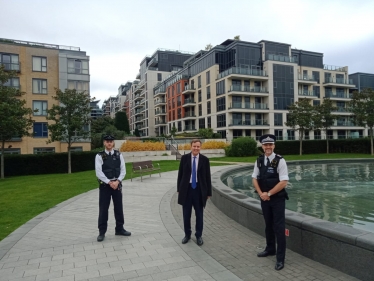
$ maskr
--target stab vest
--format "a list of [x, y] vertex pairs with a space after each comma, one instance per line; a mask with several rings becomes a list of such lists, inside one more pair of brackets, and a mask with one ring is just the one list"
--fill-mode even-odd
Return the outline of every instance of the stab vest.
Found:
[[280, 161], [283, 157], [277, 154], [276, 154], [275, 158], [271, 161], [270, 166], [266, 166], [264, 163], [265, 157], [264, 153], [263, 155], [259, 156], [257, 160], [257, 167], [259, 168], [259, 172], [260, 172], [257, 179], [258, 181], [259, 186], [262, 192], [267, 192], [269, 191], [280, 182], [279, 179], [279, 174], [277, 170]]
[[103, 161], [102, 170], [105, 175], [108, 179], [116, 179], [119, 177], [121, 168], [120, 170], [121, 163], [120, 158], [120, 154], [118, 150], [113, 150], [113, 154], [110, 156], [104, 151], [99, 152], [98, 154], [102, 157]]

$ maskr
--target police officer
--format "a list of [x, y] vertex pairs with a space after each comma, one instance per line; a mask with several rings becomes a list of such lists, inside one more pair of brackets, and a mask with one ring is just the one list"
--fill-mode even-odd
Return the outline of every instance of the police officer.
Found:
[[285, 161], [282, 156], [274, 153], [276, 137], [271, 134], [266, 134], [260, 137], [260, 142], [265, 153], [259, 157], [255, 163], [254, 170], [252, 177], [253, 184], [261, 200], [261, 206], [265, 222], [266, 247], [264, 251], [257, 254], [258, 257], [264, 257], [274, 255], [276, 254], [276, 262], [275, 269], [280, 270], [284, 267], [285, 253], [286, 249], [285, 226], [285, 199], [289, 199], [285, 190], [289, 179], [287, 166]]
[[113, 199], [115, 221], [116, 219], [115, 235], [131, 236], [131, 233], [125, 230], [123, 226], [124, 224], [124, 219], [122, 199], [122, 181], [126, 174], [125, 162], [123, 156], [118, 150], [114, 150], [114, 137], [110, 135], [106, 135], [104, 138], [104, 142], [105, 150], [98, 153], [95, 159], [95, 169], [97, 178], [99, 182], [99, 216], [98, 221], [99, 235], [96, 240], [100, 242], [104, 240], [107, 229], [108, 214], [111, 198]]

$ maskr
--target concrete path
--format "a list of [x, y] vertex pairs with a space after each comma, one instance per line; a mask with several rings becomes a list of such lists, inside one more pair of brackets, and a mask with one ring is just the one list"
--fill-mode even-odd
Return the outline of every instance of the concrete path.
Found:
[[[34, 218], [0, 242], [0, 281], [12, 280], [33, 281], [45, 280], [64, 281], [93, 280], [147, 280], [151, 281], [162, 280], [176, 281], [207, 280], [325, 280], [358, 280], [347, 275], [301, 256], [291, 251], [287, 251], [285, 268], [278, 272], [274, 270], [275, 258], [257, 258], [256, 254], [263, 246], [264, 238], [246, 229], [221, 213], [212, 203], [208, 203], [205, 214], [204, 245], [200, 248], [193, 240], [183, 246], [180, 242], [184, 235], [181, 225], [181, 207], [176, 204], [176, 183], [177, 171], [162, 173], [162, 178], [155, 175], [150, 178], [146, 176], [141, 184], [140, 178], [124, 183], [124, 200], [125, 228], [133, 233], [131, 237], [114, 236], [114, 221], [112, 207], [110, 211], [109, 228], [103, 243], [97, 242], [98, 189], [93, 190], [71, 199]], [[212, 173], [226, 166], [212, 167]]]

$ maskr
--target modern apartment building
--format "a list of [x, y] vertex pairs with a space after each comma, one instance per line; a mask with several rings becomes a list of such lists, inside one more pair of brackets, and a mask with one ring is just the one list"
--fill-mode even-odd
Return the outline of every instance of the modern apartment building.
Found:
[[[290, 140], [298, 138], [298, 133], [285, 126], [289, 106], [300, 99], [306, 98], [314, 105], [320, 104], [325, 96], [330, 98], [339, 109], [333, 113], [339, 116], [335, 124], [328, 133], [329, 138], [340, 138], [366, 136], [367, 132], [366, 128], [354, 126], [347, 108], [347, 103], [350, 99], [349, 90], [356, 87], [348, 75], [348, 67], [329, 66], [323, 63], [323, 53], [294, 49], [288, 44], [263, 40], [257, 43], [234, 40], [227, 40], [208, 51], [201, 51], [185, 62], [182, 69], [155, 86], [153, 93], [154, 105], [159, 100], [166, 99], [167, 103], [161, 105], [161, 114], [165, 105], [166, 111], [165, 115], [155, 115], [155, 120], [159, 125], [158, 135], [165, 133], [170, 134], [171, 130], [175, 125], [178, 132], [194, 132], [201, 128], [212, 128], [226, 138], [230, 140], [241, 136], [250, 136], [257, 139], [264, 133], [274, 133], [279, 139]], [[306, 138], [315, 139], [325, 138], [324, 133], [319, 131], [311, 131], [306, 133]], [[159, 109], [155, 107], [155, 113]]]
[[94, 101], [90, 102], [91, 112], [91, 118], [94, 119], [101, 118], [99, 117], [103, 116], [103, 110], [99, 107], [98, 102], [99, 104], [100, 100], [96, 100], [98, 101]]
[[139, 81], [129, 91], [130, 120], [130, 130], [134, 132], [137, 127], [141, 136], [155, 136], [160, 130], [158, 120], [167, 114], [165, 108], [166, 100], [160, 97], [155, 99], [153, 90], [155, 86], [172, 74], [183, 68], [183, 62], [190, 58], [192, 54], [187, 52], [173, 50], [157, 49], [152, 56], [147, 56], [140, 62], [140, 70], [136, 77]]
[[[85, 51], [81, 51], [78, 47], [65, 46], [9, 39], [0, 39], [0, 64], [4, 65], [6, 69], [17, 70], [19, 75], [11, 79], [7, 82], [8, 86], [21, 88], [19, 89], [26, 94], [21, 97], [26, 100], [26, 106], [39, 111], [33, 114], [33, 137], [14, 138], [5, 144], [6, 149], [6, 153], [29, 154], [63, 152], [67, 152], [67, 144], [63, 142], [54, 142], [47, 145], [48, 135], [48, 125], [51, 121], [46, 120], [47, 111], [56, 101], [52, 98], [55, 94], [55, 87], [62, 90], [69, 89], [77, 89], [79, 92], [84, 90], [89, 92], [90, 79], [89, 70], [89, 56], [87, 56]], [[81, 142], [72, 144], [76, 151], [91, 150], [90, 143], [86, 139]]]
[[374, 90], [374, 74], [357, 72], [349, 75], [349, 78], [352, 79], [353, 83], [356, 85], [357, 89], [354, 89], [360, 91], [366, 88], [370, 88]]

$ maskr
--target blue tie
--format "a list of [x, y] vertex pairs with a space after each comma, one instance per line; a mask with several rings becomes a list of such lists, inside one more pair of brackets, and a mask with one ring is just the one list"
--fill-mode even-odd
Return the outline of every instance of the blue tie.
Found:
[[193, 161], [192, 174], [192, 181], [191, 185], [193, 189], [195, 189], [197, 185], [196, 182], [196, 156], [195, 156]]

